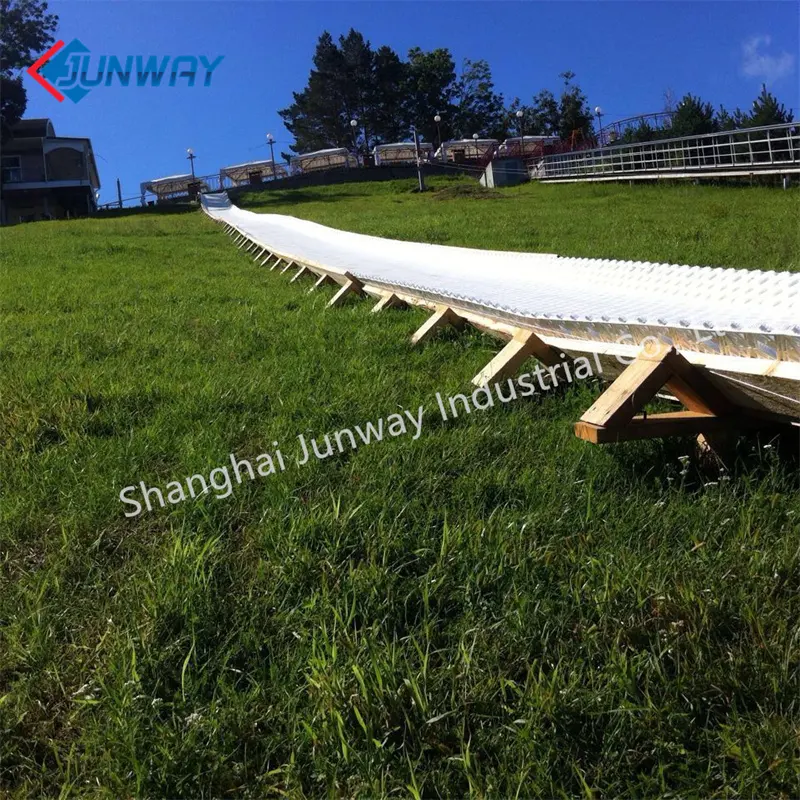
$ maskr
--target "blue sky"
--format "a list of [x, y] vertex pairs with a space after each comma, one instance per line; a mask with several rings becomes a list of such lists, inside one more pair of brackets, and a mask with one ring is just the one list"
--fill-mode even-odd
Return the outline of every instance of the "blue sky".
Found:
[[271, 131], [277, 140], [276, 155], [291, 143], [276, 111], [291, 103], [291, 92], [305, 86], [317, 37], [326, 29], [336, 36], [355, 26], [376, 46], [387, 43], [403, 57], [411, 46], [450, 48], [456, 60], [485, 58], [491, 65], [497, 90], [509, 100], [517, 95], [527, 101], [541, 88], [559, 89], [559, 73], [572, 69], [591, 104], [603, 107], [605, 121], [662, 109], [664, 91], [669, 87], [679, 97], [689, 90], [716, 105], [748, 107], [764, 82], [799, 115], [798, 63], [799, 6], [796, 2], [732, 1], [703, 2], [630, 0], [625, 2], [551, 0], [547, 2], [448, 1], [442, 2], [335, 2], [196, 0], [51, 0], [51, 9], [61, 17], [58, 37], [68, 42], [78, 37], [96, 57], [100, 55], [225, 55], [209, 87], [99, 87], [75, 105], [67, 98], [60, 104], [26, 75], [29, 117], [50, 116], [58, 134], [91, 136], [103, 185], [102, 202], [116, 198], [115, 179], [120, 177], [125, 197], [137, 194], [141, 180], [188, 171], [186, 147], [195, 148], [197, 174], [215, 173], [222, 166], [269, 156], [264, 137]]

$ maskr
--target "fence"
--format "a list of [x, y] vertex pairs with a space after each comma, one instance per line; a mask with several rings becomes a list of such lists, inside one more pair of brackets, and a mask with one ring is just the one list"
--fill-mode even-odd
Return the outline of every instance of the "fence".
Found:
[[532, 177], [542, 180], [610, 180], [628, 177], [685, 177], [710, 174], [724, 175], [781, 174], [800, 171], [800, 124], [784, 124], [631, 144], [612, 146], [545, 156], [532, 170]]

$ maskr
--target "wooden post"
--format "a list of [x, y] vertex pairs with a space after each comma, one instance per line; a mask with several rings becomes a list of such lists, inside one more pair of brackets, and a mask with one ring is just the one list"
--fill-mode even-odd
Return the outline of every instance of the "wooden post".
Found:
[[381, 297], [381, 298], [371, 310], [372, 313], [378, 313], [388, 308], [394, 308], [399, 309], [407, 307], [407, 303], [399, 298], [395, 293], [387, 293]]
[[349, 295], [354, 294], [360, 296], [364, 296], [363, 287], [363, 283], [348, 272], [345, 272], [346, 283], [342, 285], [340, 289], [328, 303], [328, 307], [337, 307], [342, 304]]
[[285, 265], [281, 271], [281, 274], [285, 273], [288, 270], [296, 263], [292, 260], [288, 260]]
[[309, 294], [318, 288], [322, 286], [327, 285], [336, 284], [336, 282], [328, 273], [323, 273], [309, 290]]
[[413, 335], [411, 341], [413, 345], [423, 344], [434, 335], [439, 328], [449, 325], [456, 327], [462, 327], [464, 323], [464, 319], [457, 314], [448, 306], [441, 305], [436, 307], [436, 310], [426, 321]]
[[291, 278], [290, 283], [294, 283], [301, 277], [307, 274], [313, 274], [309, 268], [304, 265], [300, 265], [300, 266], [296, 274]]
[[562, 357], [558, 350], [547, 344], [533, 331], [526, 329], [518, 329], [512, 338], [500, 352], [472, 379], [475, 385], [482, 387], [514, 375], [522, 364], [530, 357], [535, 357], [547, 366], [555, 366], [569, 360], [566, 356]]

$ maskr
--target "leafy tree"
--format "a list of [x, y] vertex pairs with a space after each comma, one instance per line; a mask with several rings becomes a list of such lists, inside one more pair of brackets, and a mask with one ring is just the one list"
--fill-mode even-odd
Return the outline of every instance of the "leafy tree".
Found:
[[591, 134], [593, 129], [593, 117], [584, 94], [578, 85], [573, 85], [572, 81], [575, 76], [570, 70], [561, 74], [565, 84], [559, 102], [558, 133], [562, 140], [571, 140], [577, 137], [585, 138]]
[[493, 138], [504, 138], [506, 130], [505, 123], [506, 117], [502, 96], [495, 93], [489, 64], [484, 60], [471, 61], [466, 59], [461, 73], [454, 87], [454, 103], [455, 107], [453, 124], [454, 134], [461, 138], [471, 138], [475, 133]]
[[552, 92], [548, 89], [543, 89], [533, 98], [533, 117], [530, 131], [531, 135], [558, 135], [560, 127], [560, 112], [558, 103]]
[[58, 16], [48, 13], [47, 0], [0, 0], [0, 77], [2, 81], [0, 88], [0, 123], [4, 139], [10, 134], [10, 130], [24, 115], [27, 103], [27, 96], [18, 72], [32, 63], [54, 40], [54, 34], [58, 24]]
[[0, 74], [0, 136], [4, 141], [11, 137], [11, 130], [24, 114], [27, 102], [27, 94], [21, 77], [8, 77]]
[[455, 112], [453, 101], [456, 77], [455, 64], [450, 51], [444, 47], [427, 52], [416, 47], [409, 50], [407, 66], [405, 115], [409, 123], [415, 125], [422, 138], [431, 142], [438, 142], [438, 132], [434, 117], [438, 114], [441, 118], [440, 126], [442, 139], [446, 140], [452, 137]]

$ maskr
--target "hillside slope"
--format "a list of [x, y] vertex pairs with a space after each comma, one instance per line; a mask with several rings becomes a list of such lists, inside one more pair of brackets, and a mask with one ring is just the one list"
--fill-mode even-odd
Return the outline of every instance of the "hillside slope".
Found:
[[[600, 390], [591, 382], [443, 420], [435, 399], [464, 391], [498, 346], [474, 331], [444, 334], [418, 350], [407, 339], [425, 316], [416, 310], [371, 314], [368, 302], [325, 310], [332, 289], [315, 291], [255, 265], [200, 212], [170, 215], [149, 213], [20, 226], [3, 233], [2, 335], [0, 589], [0, 794], [142, 796], [381, 795], [385, 794], [522, 796], [699, 794], [796, 795], [800, 682], [800, 506], [794, 473], [765, 442], [743, 445], [736, 471], [711, 480], [690, 460], [691, 443], [636, 443], [598, 449], [574, 438], [571, 426]], [[453, 243], [489, 242], [486, 213], [508, 202], [392, 195], [383, 185], [372, 195], [348, 196], [344, 187], [271, 200], [278, 207], [339, 225], [376, 225], [377, 204], [398, 205], [383, 232], [399, 234], [422, 224], [412, 201], [464, 205], [464, 221], [430, 223]], [[421, 429], [377, 440], [299, 465], [301, 440], [385, 420], [423, 406]], [[182, 500], [127, 518], [118, 493], [126, 486], [161, 487], [227, 465], [232, 486]], [[685, 252], [665, 233], [655, 257], [714, 263], [714, 251], [738, 266], [762, 219], [758, 210], [739, 225], [743, 244], [711, 243]], [[237, 483], [229, 457], [250, 460], [281, 449], [287, 468]], [[787, 235], [770, 240], [757, 267], [798, 256]], [[528, 236], [510, 213], [495, 238]]]

